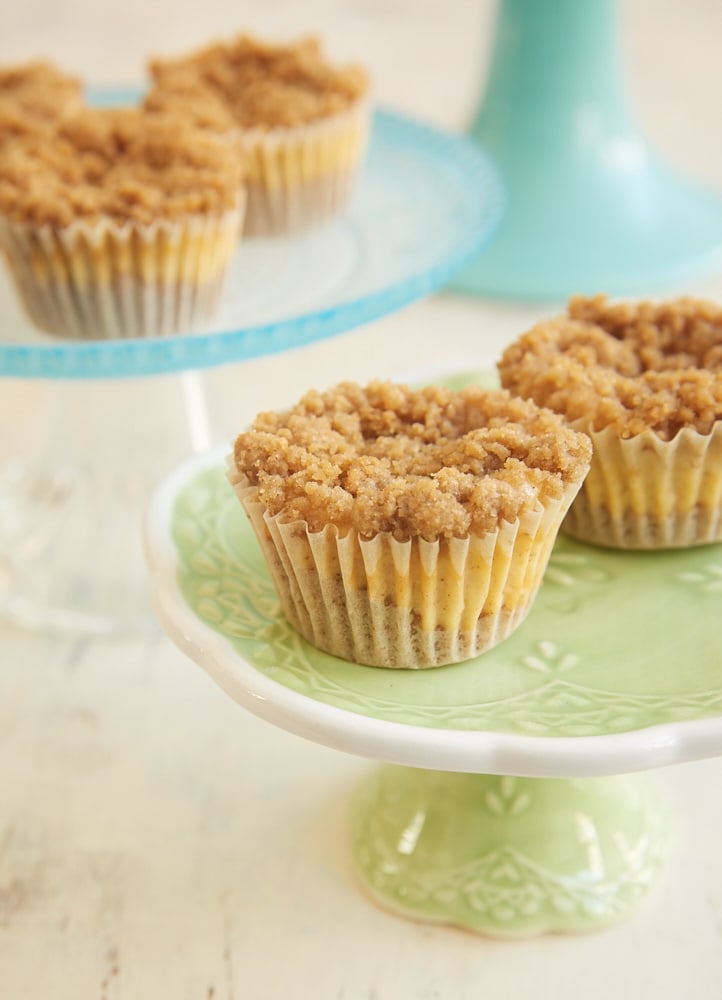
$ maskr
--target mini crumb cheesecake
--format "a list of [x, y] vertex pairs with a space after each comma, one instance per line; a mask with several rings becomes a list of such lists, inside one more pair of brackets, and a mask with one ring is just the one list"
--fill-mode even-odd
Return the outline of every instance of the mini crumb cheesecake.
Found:
[[245, 236], [271, 236], [299, 232], [319, 225], [340, 214], [350, 198], [363, 158], [369, 131], [369, 78], [363, 67], [331, 65], [316, 38], [306, 38], [291, 44], [271, 44], [243, 35], [175, 59], [154, 59], [150, 64], [152, 85], [146, 101], [152, 106], [173, 107], [205, 125], [237, 132], [247, 161], [248, 202], [244, 232]]
[[229, 143], [193, 127], [184, 120], [134, 109], [88, 109], [63, 119], [51, 135], [27, 135], [0, 149], [0, 239], [16, 288], [32, 321], [45, 331], [64, 338], [93, 339], [163, 335], [199, 329], [215, 315], [228, 266], [236, 250], [243, 217], [244, 198], [241, 159]]
[[438, 386], [415, 390], [395, 383], [374, 382], [365, 387], [346, 382], [324, 393], [311, 392], [288, 412], [259, 414], [251, 429], [238, 436], [229, 463], [229, 479], [256, 532], [287, 618], [308, 642], [329, 653], [365, 665], [416, 669], [470, 659], [502, 641], [526, 618], [539, 588], [558, 529], [589, 467], [591, 445], [587, 436], [569, 428], [559, 416], [504, 392], [472, 387], [456, 391]]
[[574, 427], [590, 435], [593, 445], [592, 467], [562, 527], [567, 534], [584, 541], [622, 549], [678, 548], [722, 541], [722, 308], [690, 297], [663, 302], [610, 302], [605, 296], [572, 298], [566, 314], [538, 324], [506, 349], [499, 364], [501, 383], [512, 392], [558, 412]]

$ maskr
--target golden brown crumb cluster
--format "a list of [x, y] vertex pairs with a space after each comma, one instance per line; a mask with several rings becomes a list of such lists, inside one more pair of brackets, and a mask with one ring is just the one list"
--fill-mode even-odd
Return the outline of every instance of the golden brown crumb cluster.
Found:
[[147, 225], [158, 219], [171, 220], [191, 214], [224, 211], [236, 203], [242, 182], [241, 159], [238, 150], [227, 141], [208, 135], [171, 116], [145, 115], [137, 109], [88, 109], [63, 120], [52, 134], [27, 135], [0, 150], [0, 212], [14, 221], [62, 227], [80, 218], [90, 222], [107, 217], [119, 223], [129, 220]]
[[0, 68], [0, 143], [52, 124], [64, 115], [82, 107], [82, 86], [80, 80], [61, 71], [48, 62], [39, 61], [16, 66]]
[[332, 523], [343, 533], [353, 527], [366, 538], [384, 530], [400, 540], [419, 536], [431, 540], [493, 530], [503, 520], [512, 521], [547, 498], [560, 496], [564, 485], [582, 478], [591, 458], [591, 443], [587, 437], [568, 428], [560, 417], [503, 391], [490, 391], [474, 386], [458, 391], [438, 386], [414, 390], [404, 385], [375, 381], [365, 387], [346, 382], [324, 393], [310, 392], [287, 412], [259, 414], [251, 430], [238, 436], [234, 449], [235, 466], [259, 491], [259, 499], [272, 516], [282, 512], [285, 520], [305, 519], [313, 533]]
[[683, 426], [707, 434], [722, 417], [722, 309], [710, 303], [684, 298], [657, 304], [649, 302], [612, 304], [602, 295], [591, 298], [577, 297], [570, 301], [567, 315], [538, 324], [505, 350], [498, 366], [503, 387], [566, 416], [569, 421], [584, 420], [596, 431], [612, 425], [623, 438], [631, 438], [650, 428], [663, 440], [671, 440]]
[[[269, 45], [242, 35], [227, 43], [217, 43], [188, 56], [172, 60], [155, 59], [150, 65], [156, 91], [166, 92], [169, 100], [183, 102], [183, 96], [194, 89], [198, 95], [194, 105], [187, 105], [191, 114], [217, 115], [219, 98], [233, 123], [245, 129], [287, 127], [316, 121], [345, 110], [368, 91], [368, 77], [360, 66], [335, 67], [330, 65], [323, 56], [318, 38], [309, 38], [290, 45]], [[211, 105], [212, 111], [201, 111], [204, 98]], [[151, 91], [151, 100], [158, 100]]]
[[200, 89], [190, 81], [180, 81], [172, 88], [154, 88], [147, 94], [142, 105], [145, 110], [152, 113], [178, 115], [198, 128], [216, 133], [227, 133], [236, 131], [237, 127], [226, 103], [218, 94], [209, 89]]

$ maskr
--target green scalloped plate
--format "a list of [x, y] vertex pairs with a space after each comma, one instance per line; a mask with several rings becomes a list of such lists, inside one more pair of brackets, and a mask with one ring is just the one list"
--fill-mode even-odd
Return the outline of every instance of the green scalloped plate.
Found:
[[152, 502], [146, 526], [146, 545], [155, 585], [157, 611], [167, 633], [245, 707], [287, 729], [342, 750], [413, 766], [458, 771], [549, 777], [581, 777], [639, 770], [722, 753], [722, 632], [719, 627], [722, 596], [722, 545], [659, 553], [626, 553], [589, 546], [559, 537], [533, 611], [514, 634], [494, 649], [466, 663], [421, 671], [384, 670], [349, 663], [314, 649], [286, 622], [253, 533], [225, 477], [226, 446], [185, 462], [160, 486]]

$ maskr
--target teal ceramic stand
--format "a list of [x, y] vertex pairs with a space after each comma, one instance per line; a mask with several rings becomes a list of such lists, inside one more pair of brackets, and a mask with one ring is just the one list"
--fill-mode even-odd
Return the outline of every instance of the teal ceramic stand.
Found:
[[663, 869], [669, 838], [668, 812], [656, 782], [649, 774], [589, 779], [536, 779], [448, 773], [387, 765], [375, 770], [358, 789], [352, 807], [353, 850], [357, 867], [367, 888], [384, 906], [416, 919], [453, 924], [493, 936], [516, 937], [548, 931], [586, 931], [600, 928], [626, 917], [647, 895]]
[[642, 294], [687, 280], [722, 263], [722, 199], [676, 173], [654, 154], [640, 135], [629, 109], [621, 81], [613, 0], [500, 0], [490, 72], [481, 105], [471, 128], [472, 137], [495, 159], [507, 186], [507, 209], [494, 243], [452, 282], [453, 290], [497, 298], [558, 300], [574, 293]]

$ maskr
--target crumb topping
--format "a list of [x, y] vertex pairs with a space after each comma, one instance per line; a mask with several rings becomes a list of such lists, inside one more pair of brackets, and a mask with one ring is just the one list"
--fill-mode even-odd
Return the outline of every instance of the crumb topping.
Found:
[[707, 435], [722, 417], [722, 308], [710, 303], [686, 297], [666, 302], [610, 303], [604, 295], [589, 298], [577, 296], [569, 301], [568, 314], [536, 325], [505, 350], [498, 366], [503, 387], [564, 415], [570, 421], [584, 420], [595, 432], [613, 426], [622, 438], [631, 438], [649, 429], [668, 442], [685, 426]]
[[51, 125], [64, 115], [80, 109], [83, 103], [82, 86], [80, 80], [61, 71], [48, 62], [38, 61], [20, 65], [0, 68], [0, 142], [27, 134]]
[[0, 213], [15, 221], [63, 228], [79, 218], [92, 222], [103, 218], [149, 224], [158, 219], [169, 220], [230, 209], [236, 202], [242, 182], [241, 158], [238, 149], [228, 141], [202, 132], [174, 116], [150, 115], [136, 109], [88, 109], [63, 120], [51, 135], [28, 135], [0, 149]]
[[437, 385], [416, 390], [395, 383], [376, 381], [365, 387], [347, 381], [324, 393], [310, 391], [288, 412], [259, 414], [250, 430], [238, 436], [234, 448], [235, 467], [259, 492], [259, 500], [273, 516], [282, 512], [285, 520], [305, 520], [313, 533], [332, 523], [343, 533], [352, 527], [368, 538], [383, 530], [400, 540], [421, 536], [430, 541], [442, 537], [464, 537], [471, 532], [485, 533], [560, 494], [566, 484], [580, 480], [588, 469], [591, 453], [590, 438], [567, 427], [559, 416], [501, 390], [489, 391], [475, 385], [456, 391]]
[[[164, 101], [182, 101], [191, 89], [197, 93], [194, 105], [186, 105], [191, 112], [217, 115], [219, 99], [235, 124], [243, 129], [286, 127], [309, 123], [344, 111], [368, 91], [367, 73], [359, 66], [334, 67], [325, 59], [318, 39], [313, 37], [289, 45], [273, 45], [261, 42], [246, 35], [241, 35], [227, 43], [216, 43], [190, 55], [172, 60], [154, 59], [149, 66], [155, 85], [150, 98], [155, 101], [157, 91], [165, 92]], [[202, 111], [204, 100], [214, 109], [206, 112]]]
[[200, 129], [221, 134], [238, 130], [237, 125], [226, 103], [219, 94], [209, 88], [199, 88], [192, 80], [176, 79], [173, 86], [153, 88], [147, 95], [142, 105], [145, 110], [154, 113], [178, 115]]

